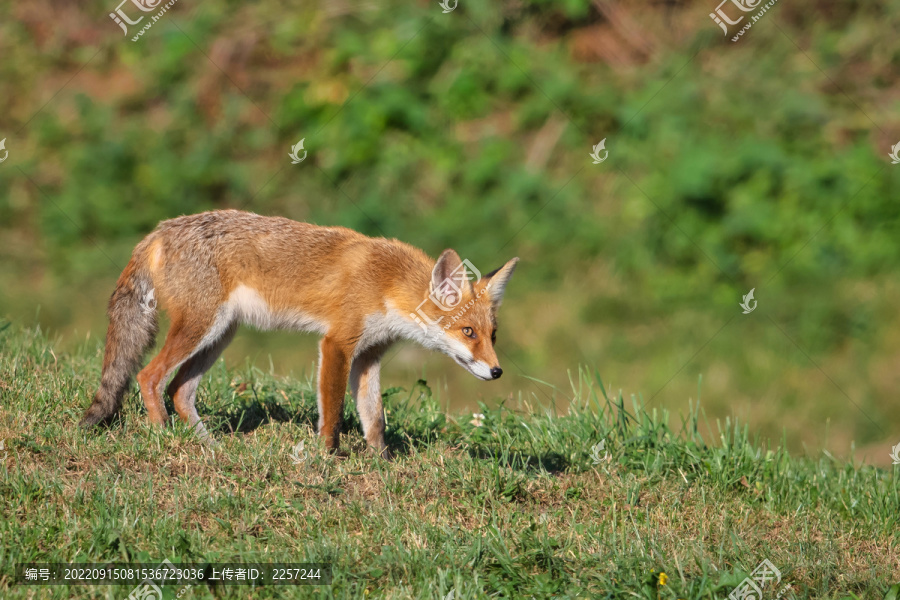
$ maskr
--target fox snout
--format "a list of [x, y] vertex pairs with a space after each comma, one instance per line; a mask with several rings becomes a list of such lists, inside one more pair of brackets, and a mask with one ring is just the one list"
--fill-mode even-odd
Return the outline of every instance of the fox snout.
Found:
[[479, 361], [471, 361], [464, 365], [472, 374], [481, 379], [486, 381], [495, 380], [501, 377], [503, 371], [499, 365], [491, 367], [490, 365], [492, 361], [477, 360]]

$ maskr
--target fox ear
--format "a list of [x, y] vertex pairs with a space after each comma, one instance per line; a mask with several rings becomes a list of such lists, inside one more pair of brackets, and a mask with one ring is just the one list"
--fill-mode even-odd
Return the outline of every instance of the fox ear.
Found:
[[514, 271], [519, 258], [515, 257], [510, 260], [500, 268], [492, 272], [485, 276], [488, 282], [488, 287], [490, 298], [495, 309], [501, 305], [506, 286]]
[[431, 284], [433, 289], [437, 289], [445, 279], [449, 278], [453, 272], [460, 266], [462, 262], [458, 254], [452, 249], [445, 249], [436, 262], [432, 272]]
[[434, 265], [431, 278], [430, 291], [434, 296], [440, 296], [447, 292], [445, 282], [450, 279], [454, 271], [459, 268], [462, 262], [458, 254], [452, 249], [446, 249], [442, 253]]

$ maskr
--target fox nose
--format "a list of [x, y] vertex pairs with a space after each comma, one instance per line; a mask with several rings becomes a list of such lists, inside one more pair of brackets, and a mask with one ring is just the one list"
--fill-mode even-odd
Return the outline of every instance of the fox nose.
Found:
[[495, 367], [491, 368], [490, 373], [493, 379], [497, 379], [501, 377], [503, 370], [499, 367]]

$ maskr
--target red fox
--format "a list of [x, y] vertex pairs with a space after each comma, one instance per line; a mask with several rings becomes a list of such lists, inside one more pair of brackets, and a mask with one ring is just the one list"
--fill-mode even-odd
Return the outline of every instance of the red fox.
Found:
[[204, 440], [210, 438], [194, 406], [199, 381], [233, 338], [241, 322], [262, 329], [287, 328], [321, 334], [317, 382], [318, 430], [329, 450], [338, 451], [343, 406], [348, 379], [368, 444], [385, 458], [390, 454], [384, 442], [385, 422], [379, 383], [380, 359], [393, 341], [408, 339], [445, 354], [481, 380], [497, 379], [502, 373], [494, 348], [497, 323], [496, 314], [518, 258], [513, 258], [497, 270], [482, 277], [452, 249], [445, 250], [435, 262], [420, 250], [395, 239], [371, 238], [345, 228], [319, 226], [234, 210], [219, 210], [165, 220], [137, 245], [108, 303], [109, 324], [100, 387], [80, 423], [84, 428], [109, 421], [120, 408], [129, 382], [156, 338], [158, 309], [167, 310], [171, 323], [163, 348], [136, 376], [151, 424], [164, 424], [168, 418], [162, 396], [165, 383], [175, 374], [167, 390], [181, 419], [191, 425]]

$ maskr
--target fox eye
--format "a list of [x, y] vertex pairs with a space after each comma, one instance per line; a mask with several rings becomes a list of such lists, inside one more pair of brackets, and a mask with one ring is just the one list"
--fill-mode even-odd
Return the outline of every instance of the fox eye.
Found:
[[468, 337], [473, 338], [474, 338], [475, 335], [473, 329], [470, 327], [463, 327], [462, 330], [463, 334]]

